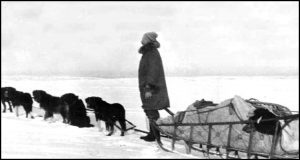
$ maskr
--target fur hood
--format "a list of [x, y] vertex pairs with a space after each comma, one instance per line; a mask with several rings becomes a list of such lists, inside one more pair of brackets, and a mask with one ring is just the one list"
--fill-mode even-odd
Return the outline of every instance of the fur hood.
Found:
[[141, 48], [137, 51], [142, 54], [143, 54], [154, 49], [156, 49], [160, 47], [160, 43], [158, 42], [154, 42], [152, 43], [153, 42], [149, 43], [140, 47]]

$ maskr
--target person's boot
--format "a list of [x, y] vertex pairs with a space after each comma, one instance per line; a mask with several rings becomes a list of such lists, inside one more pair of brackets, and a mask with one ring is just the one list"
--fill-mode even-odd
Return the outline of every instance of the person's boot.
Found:
[[148, 142], [154, 142], [155, 141], [155, 137], [152, 133], [152, 131], [150, 135], [149, 133], [149, 136], [145, 137], [144, 140]]
[[149, 129], [150, 129], [149, 133], [145, 136], [141, 136], [140, 139], [143, 139], [148, 138], [154, 135], [151, 135], [151, 126], [149, 122]]
[[143, 139], [148, 138], [152, 136], [151, 134], [151, 130], [146, 136], [141, 136], [140, 139]]
[[145, 137], [144, 140], [148, 142], [154, 142], [156, 138], [155, 139], [155, 134], [157, 134], [155, 129], [150, 123], [150, 132], [149, 136]]

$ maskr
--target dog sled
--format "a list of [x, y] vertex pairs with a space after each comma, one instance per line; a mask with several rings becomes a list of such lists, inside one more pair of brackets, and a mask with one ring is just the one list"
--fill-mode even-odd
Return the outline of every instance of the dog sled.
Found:
[[[160, 141], [158, 144], [164, 151], [172, 152], [175, 148], [176, 141], [184, 141], [187, 154], [194, 150], [202, 152], [208, 156], [212, 154], [227, 158], [250, 158], [254, 156], [256, 158], [260, 157], [265, 158], [278, 158], [299, 159], [299, 116], [298, 112], [295, 114], [287, 108], [278, 104], [263, 102], [253, 99], [245, 100], [238, 96], [224, 101], [219, 104], [215, 104], [209, 101], [202, 100], [194, 102], [184, 111], [173, 113], [167, 109], [170, 116], [158, 119], [154, 125], [160, 132], [164, 136], [171, 138], [171, 149], [167, 149]], [[275, 115], [271, 118], [265, 113], [258, 113], [258, 109], [267, 111], [269, 115]], [[256, 114], [262, 114], [256, 119], [250, 119]], [[243, 153], [247, 157], [239, 157], [239, 153]], [[236, 156], [232, 156], [232, 151]], [[269, 124], [274, 124], [273, 126]]]

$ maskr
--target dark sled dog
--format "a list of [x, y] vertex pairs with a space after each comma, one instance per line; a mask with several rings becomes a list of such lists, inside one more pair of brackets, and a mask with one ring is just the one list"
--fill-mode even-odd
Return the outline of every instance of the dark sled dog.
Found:
[[86, 109], [82, 100], [78, 98], [79, 97], [72, 93], [68, 93], [61, 96], [61, 100], [68, 106], [69, 110], [68, 114], [69, 114], [70, 125], [72, 125], [80, 127], [90, 127], [94, 126], [90, 124], [90, 118], [87, 116]]
[[10, 112], [13, 112], [12, 107], [14, 107], [12, 103], [12, 97], [9, 97], [10, 93], [14, 91], [16, 91], [16, 89], [12, 87], [2, 87], [1, 90], [1, 101], [4, 107], [3, 112], [4, 114], [6, 111], [6, 105], [5, 101], [6, 102], [8, 103]]
[[55, 113], [60, 113], [63, 118], [63, 122], [65, 123], [69, 123], [69, 109], [67, 105], [62, 101], [60, 97], [53, 96], [42, 90], [34, 90], [33, 93], [33, 99], [38, 103], [39, 103], [41, 108], [45, 110], [44, 120], [45, 120], [50, 117], [53, 117], [54, 112]]
[[108, 135], [109, 136], [111, 136], [113, 134], [114, 130], [114, 126], [116, 121], [118, 121], [121, 126], [122, 131], [121, 132], [121, 136], [124, 136], [124, 133], [126, 129], [125, 110], [123, 106], [121, 104], [117, 103], [111, 104], [104, 101], [99, 97], [89, 97], [85, 99], [85, 100], [87, 104], [87, 108], [94, 109], [97, 123], [99, 127], [100, 120], [104, 121], [106, 125], [106, 129], [110, 131]]
[[12, 103], [12, 107], [13, 105], [16, 109], [16, 115], [19, 116], [18, 107], [19, 106], [23, 106], [24, 109], [26, 113], [26, 119], [30, 113], [31, 118], [35, 118], [31, 115], [33, 105], [33, 101], [30, 94], [15, 90], [16, 91], [12, 91], [8, 92], [8, 96], [10, 99]]

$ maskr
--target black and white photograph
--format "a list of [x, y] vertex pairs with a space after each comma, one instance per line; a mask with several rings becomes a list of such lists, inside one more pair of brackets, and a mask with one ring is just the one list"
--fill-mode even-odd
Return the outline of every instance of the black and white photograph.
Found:
[[290, 159], [299, 159], [299, 1], [1, 1], [1, 159], [59, 159], [117, 159]]

